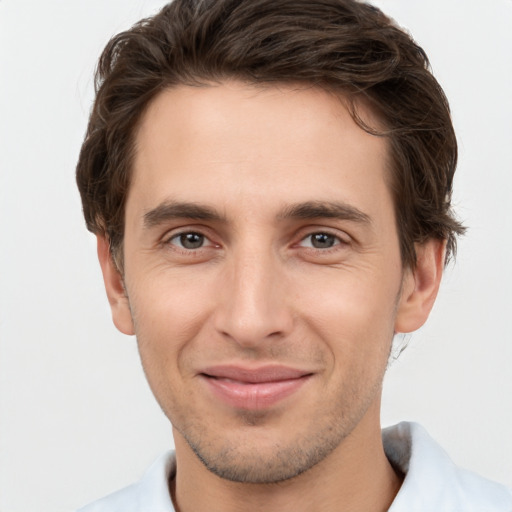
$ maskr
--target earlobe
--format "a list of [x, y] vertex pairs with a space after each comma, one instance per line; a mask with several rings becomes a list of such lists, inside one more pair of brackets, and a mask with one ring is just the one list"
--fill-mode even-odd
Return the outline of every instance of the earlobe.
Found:
[[395, 324], [395, 333], [408, 333], [419, 329], [426, 321], [434, 304], [440, 286], [444, 265], [445, 248], [446, 244], [443, 240], [431, 239], [424, 243], [416, 245], [417, 263], [415, 269], [409, 269], [405, 272], [402, 285], [402, 291], [398, 306]]
[[128, 335], [134, 335], [134, 330], [129, 301], [124, 286], [122, 276], [113, 260], [108, 239], [104, 236], [97, 235], [97, 249], [98, 257], [102, 272], [106, 291], [109, 303], [111, 308], [113, 321], [117, 329], [121, 332]]

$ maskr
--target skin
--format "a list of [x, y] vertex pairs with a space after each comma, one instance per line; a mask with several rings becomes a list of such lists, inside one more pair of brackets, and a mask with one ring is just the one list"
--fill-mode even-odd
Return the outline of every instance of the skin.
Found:
[[[340, 511], [387, 511], [402, 482], [384, 456], [380, 432], [380, 399], [382, 382], [394, 333], [414, 331], [425, 322], [436, 296], [443, 268], [443, 242], [431, 240], [417, 247], [418, 265], [414, 270], [402, 268], [393, 205], [388, 186], [387, 140], [367, 134], [354, 123], [340, 99], [314, 88], [258, 87], [234, 82], [201, 87], [182, 86], [162, 92], [150, 105], [138, 128], [132, 182], [126, 205], [123, 277], [112, 262], [107, 240], [98, 237], [98, 252], [115, 325], [125, 334], [136, 334], [143, 366], [154, 395], [173, 424], [178, 472], [171, 488], [176, 507], [181, 511]], [[250, 369], [281, 364], [309, 374], [295, 392], [267, 406], [232, 406], [215, 395], [203, 369], [226, 364]], [[371, 114], [361, 106], [361, 113], [374, 123]]]

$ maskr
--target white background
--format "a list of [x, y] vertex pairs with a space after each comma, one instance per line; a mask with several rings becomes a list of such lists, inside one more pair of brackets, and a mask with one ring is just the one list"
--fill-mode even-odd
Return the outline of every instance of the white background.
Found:
[[[92, 99], [92, 76], [96, 59], [108, 38], [164, 4], [156, 0], [0, 0], [0, 512], [65, 512], [137, 479], [145, 467], [163, 450], [173, 445], [169, 426], [149, 392], [139, 364], [134, 339], [121, 336], [114, 329], [103, 290], [93, 237], [85, 231], [74, 181], [74, 169]], [[512, 0], [382, 0], [375, 2], [410, 30], [429, 54], [435, 73], [450, 98], [461, 151], [455, 198], [458, 214], [471, 229], [460, 244], [458, 263], [446, 273], [440, 297], [428, 325], [411, 337], [409, 348], [391, 368], [386, 379], [383, 408], [384, 425], [404, 419], [421, 421], [457, 463], [512, 486], [512, 325]]]

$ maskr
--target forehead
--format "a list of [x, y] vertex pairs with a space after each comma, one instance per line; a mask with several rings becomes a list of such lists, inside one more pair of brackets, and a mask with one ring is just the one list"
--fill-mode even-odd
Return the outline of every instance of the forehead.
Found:
[[[168, 198], [205, 203], [216, 201], [227, 207], [234, 204], [235, 198], [246, 206], [253, 204], [261, 211], [264, 207], [271, 213], [272, 209], [303, 201], [342, 201], [354, 203], [357, 208], [389, 200], [389, 192], [383, 199], [382, 194], [387, 188], [387, 144], [385, 139], [368, 134], [356, 125], [341, 98], [320, 89], [288, 86], [258, 87], [236, 82], [198, 87], [180, 86], [162, 92], [152, 102], [141, 120], [136, 136], [136, 148], [132, 181], [127, 206], [136, 198], [140, 208], [151, 208]], [[370, 125], [374, 121], [369, 110], [360, 105], [359, 113]]]

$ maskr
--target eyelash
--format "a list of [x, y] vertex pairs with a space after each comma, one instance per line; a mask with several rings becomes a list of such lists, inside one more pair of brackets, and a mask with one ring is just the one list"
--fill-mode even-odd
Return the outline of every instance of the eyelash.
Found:
[[[339, 249], [339, 246], [343, 246], [349, 243], [341, 237], [330, 232], [326, 231], [314, 231], [316, 232], [309, 233], [304, 237], [301, 240], [298, 245], [300, 245], [309, 239], [310, 245], [304, 247], [310, 250], [322, 252], [322, 253]], [[327, 247], [314, 247], [314, 237], [326, 237], [332, 240], [333, 244]]]
[[[187, 231], [183, 231], [173, 234], [167, 238], [163, 241], [164, 245], [173, 245], [176, 249], [189, 254], [209, 247], [213, 247], [217, 246], [210, 240], [208, 236], [198, 231], [189, 230]], [[201, 246], [196, 248], [187, 248], [183, 246], [183, 242], [181, 240], [179, 245], [172, 240], [180, 239], [187, 236], [192, 236], [190, 235], [201, 237], [203, 242]], [[208, 245], [203, 245], [205, 242], [209, 242]]]
[[[163, 242], [164, 245], [172, 245], [173, 249], [189, 255], [211, 247], [219, 247], [219, 245], [212, 242], [209, 237], [200, 231], [188, 230], [175, 233], [168, 237]], [[302, 237], [295, 247], [302, 247], [310, 252], [327, 254], [340, 249], [340, 246], [345, 246], [350, 243], [341, 237], [325, 230], [318, 230], [307, 234], [306, 236]], [[198, 247], [187, 248], [183, 246], [183, 241], [182, 237], [193, 236], [201, 237], [203, 243]], [[333, 245], [326, 247], [314, 247], [313, 237], [318, 237], [322, 236], [333, 240]], [[309, 240], [311, 245], [301, 245]], [[174, 240], [180, 240], [180, 243], [173, 243]], [[207, 245], [204, 245], [206, 241]]]

